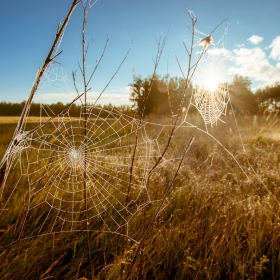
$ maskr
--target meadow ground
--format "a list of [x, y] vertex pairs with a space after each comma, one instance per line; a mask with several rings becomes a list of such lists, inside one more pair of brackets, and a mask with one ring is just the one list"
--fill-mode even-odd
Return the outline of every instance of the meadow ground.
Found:
[[[142, 251], [136, 263], [131, 279], [280, 279], [280, 130], [278, 117], [238, 117], [238, 123], [244, 144], [245, 152], [242, 146], [237, 128], [233, 119], [229, 119], [227, 125], [220, 124], [208, 130], [216, 139], [204, 133], [197, 133], [194, 141], [182, 165], [165, 208], [160, 214], [146, 240]], [[22, 184], [9, 205], [9, 209], [4, 209], [0, 221], [0, 279], [74, 279], [89, 278], [89, 267], [86, 250], [86, 235], [82, 232], [62, 233], [37, 236], [38, 224], [47, 215], [42, 205], [34, 215], [28, 225], [29, 238], [7, 245], [12, 240], [16, 240], [18, 225], [24, 219], [22, 215], [26, 199], [26, 185]], [[100, 231], [96, 232], [92, 231], [90, 235], [90, 244], [94, 275], [94, 279], [120, 279], [122, 269], [125, 276], [137, 248], [136, 243], [126, 239], [123, 247], [124, 239], [119, 235]], [[178, 162], [172, 161], [160, 166], [152, 176], [149, 188], [158, 198], [162, 196], [165, 188], [172, 179]], [[156, 210], [156, 204], [144, 209], [129, 225], [131, 236], [139, 241], [149, 221]], [[16, 125], [16, 119], [0, 117], [0, 157], [2, 158], [12, 136]], [[181, 144], [190, 137], [188, 132], [181, 132], [174, 140], [170, 148], [175, 159], [182, 153]], [[14, 182], [17, 170], [13, 170], [5, 188]], [[95, 224], [91, 222], [92, 229], [100, 227], [100, 220], [96, 219]], [[34, 119], [28, 124], [27, 129], [34, 127], [37, 121]], [[4, 207], [2, 197], [0, 207]], [[225, 148], [233, 154], [226, 153]]]

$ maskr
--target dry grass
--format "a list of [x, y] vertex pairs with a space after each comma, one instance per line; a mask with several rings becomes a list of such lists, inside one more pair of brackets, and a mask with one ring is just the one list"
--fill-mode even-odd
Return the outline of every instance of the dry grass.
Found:
[[[234, 130], [234, 121], [229, 120], [227, 126], [220, 125], [211, 129], [211, 133], [227, 148], [231, 151], [240, 165], [240, 168], [229, 154], [216, 142], [202, 133], [198, 133], [177, 178], [173, 191], [169, 197], [169, 203], [156, 222], [145, 243], [143, 251], [137, 262], [131, 279], [280, 279], [280, 189], [280, 143], [271, 135], [280, 135], [275, 122], [268, 123], [266, 119], [260, 118], [255, 122], [250, 118], [240, 119], [239, 124], [247, 153], [243, 151], [238, 135]], [[14, 200], [0, 221], [0, 279], [78, 279], [82, 277], [90, 278], [86, 254], [85, 236], [82, 232], [53, 234], [19, 241], [8, 247], [2, 247], [12, 238], [26, 198], [24, 188], [14, 196]], [[100, 232], [90, 234], [90, 243], [95, 279], [120, 279], [121, 262], [123, 264], [126, 272], [137, 248], [134, 242], [129, 241], [123, 259], [121, 259], [121, 238], [117, 235]], [[151, 178], [151, 191], [156, 198], [162, 195], [164, 187], [169, 183], [176, 165], [176, 160], [161, 165]], [[133, 238], [138, 241], [156, 209], [155, 205], [148, 208], [144, 217], [140, 215], [130, 223], [129, 228]], [[42, 204], [28, 225], [30, 236], [34, 236], [40, 222], [47, 213]], [[170, 150], [174, 157], [181, 156], [181, 145], [188, 137], [188, 132], [177, 133]], [[9, 129], [1, 133], [4, 140], [9, 137]], [[100, 221], [96, 220], [96, 224], [92, 223], [91, 228], [97, 227]], [[241, 166], [245, 170], [249, 180], [241, 170]], [[14, 180], [12, 175], [10, 183]]]
[[[0, 124], [17, 124], [20, 117], [18, 116], [0, 116]], [[51, 118], [49, 117], [44, 117], [29, 116], [27, 119], [26, 123], [29, 124], [39, 124], [40, 122], [43, 123], [49, 120]], [[79, 118], [77, 117], [71, 117], [73, 118], [67, 117], [67, 121], [73, 120], [77, 120]], [[57, 117], [52, 119], [52, 122], [58, 122], [62, 120]], [[91, 120], [95, 120], [92, 118], [88, 119]], [[105, 118], [108, 120], [110, 120], [110, 118]], [[99, 119], [102, 120], [102, 118]]]
[[[17, 124], [19, 120], [20, 117], [18, 116], [0, 116], [0, 124]], [[27, 118], [27, 123], [36, 123], [36, 124], [40, 123], [40, 118], [42, 122], [48, 121], [49, 117], [39, 117], [31, 116]], [[57, 119], [52, 120], [55, 122], [56, 122], [59, 120]]]

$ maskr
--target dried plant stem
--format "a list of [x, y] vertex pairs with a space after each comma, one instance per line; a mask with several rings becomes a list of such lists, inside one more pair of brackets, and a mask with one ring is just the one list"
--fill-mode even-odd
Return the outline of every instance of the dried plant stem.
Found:
[[[192, 67], [192, 64], [191, 66], [193, 52], [194, 48], [194, 40], [195, 26], [197, 19], [187, 10], [192, 21], [192, 32], [191, 30], [192, 37], [190, 51], [187, 50], [186, 45], [185, 47], [189, 57], [188, 62], [188, 70], [187, 74], [185, 78], [185, 84], [182, 98], [174, 121], [172, 119], [172, 124], [167, 141], [167, 142], [163, 151], [152, 168], [150, 170], [148, 175], [146, 187], [148, 193], [149, 187], [150, 178], [153, 172], [160, 163], [168, 149], [171, 143], [174, 134], [176, 130], [178, 121], [182, 111], [182, 107], [185, 99], [187, 88], [189, 87], [191, 79], [195, 71], [198, 64], [202, 57], [205, 53], [206, 50], [202, 52], [202, 53], [199, 58]], [[194, 69], [191, 73], [191, 70], [194, 66]], [[181, 70], [182, 71], [180, 64], [178, 63]]]
[[[136, 132], [134, 146], [132, 154], [130, 167], [129, 174], [129, 183], [126, 196], [125, 207], [129, 206], [128, 205], [128, 202], [131, 189], [134, 165], [136, 152], [138, 145], [139, 137], [139, 133], [144, 116], [147, 101], [151, 91], [156, 76], [157, 70], [160, 60], [168, 35], [168, 32], [164, 37], [163, 41], [161, 43], [161, 40], [156, 40], [158, 46], [156, 59], [154, 62], [154, 69], [153, 73], [147, 93], [144, 93], [144, 101], [139, 116], [139, 122], [137, 123], [138, 129], [137, 127]], [[121, 255], [122, 253], [122, 260], [124, 256], [125, 246], [126, 246], [125, 235], [127, 235], [127, 226], [124, 226], [123, 230], [123, 234], [124, 236], [122, 242], [122, 249]], [[122, 279], [123, 275], [123, 262], [121, 265], [120, 279]], [[127, 217], [127, 212], [126, 215]]]
[[[191, 66], [192, 61], [192, 57], [194, 48], [195, 48], [194, 43], [195, 25], [197, 20], [194, 15], [187, 10], [188, 13], [191, 18], [192, 22], [192, 29], [191, 33], [192, 35], [191, 48], [189, 52], [186, 47], [189, 58], [188, 63], [188, 70], [187, 74], [185, 78], [185, 83], [183, 95], [174, 122], [172, 119], [172, 123], [169, 135], [164, 149], [160, 156], [154, 165], [150, 170], [148, 176], [146, 184], [146, 189], [148, 197], [150, 179], [153, 172], [160, 163], [164, 156], [170, 146], [174, 134], [176, 130], [178, 121], [181, 114], [182, 110], [183, 103], [185, 99], [187, 88], [189, 87], [191, 79], [201, 59], [207, 51], [207, 48], [204, 48], [200, 56], [196, 62]], [[193, 140], [194, 134], [193, 135], [191, 141], [187, 147], [182, 157], [171, 183], [167, 189], [159, 207], [158, 208], [155, 215], [149, 224], [148, 228], [146, 228], [145, 221], [146, 211], [144, 211], [144, 228], [145, 230], [139, 246], [134, 258], [129, 272], [126, 278], [127, 280], [132, 271], [132, 269], [143, 245], [148, 232], [152, 226], [169, 192], [172, 187], [177, 176], [184, 157], [188, 150]], [[136, 140], [135, 149], [136, 152], [137, 141]], [[135, 154], [134, 152], [133, 159], [134, 159]], [[133, 160], [132, 162], [132, 169], [133, 167]], [[180, 69], [181, 69], [180, 63], [179, 65]], [[140, 116], [143, 117], [143, 115]], [[138, 137], [138, 135], [135, 136]]]
[[[27, 137], [39, 129], [42, 128], [52, 120], [54, 119], [65, 111], [74, 103], [79, 99], [86, 93], [84, 92], [83, 92], [74, 99], [58, 113], [51, 117], [46, 121], [41, 124], [33, 129], [27, 132], [25, 135]], [[88, 91], [91, 89], [86, 90]]]
[[[87, 93], [88, 83], [86, 79], [86, 58], [88, 47], [87, 45], [86, 47], [86, 41], [85, 36], [86, 32], [87, 16], [90, 4], [90, 2], [86, 0], [86, 4], [82, 3], [83, 9], [83, 14], [82, 37], [82, 67], [80, 67], [83, 78], [84, 90], [85, 94], [84, 95], [84, 139], [86, 139], [87, 135], [87, 120], [88, 116], [87, 107]], [[85, 221], [86, 237], [87, 251], [87, 255], [89, 266], [90, 279], [92, 280], [93, 278], [93, 269], [92, 265], [90, 245], [89, 226], [88, 212], [87, 201], [87, 147], [85, 144], [84, 153], [84, 172], [83, 176], [84, 176], [83, 180], [84, 200]]]
[[94, 103], [93, 105], [95, 105], [100, 98], [107, 88], [118, 72], [123, 64], [127, 58], [132, 47], [132, 45], [131, 45], [125, 56], [122, 61], [119, 65], [117, 69], [108, 82], [97, 98]]
[[43, 65], [38, 71], [28, 99], [25, 105], [18, 123], [14, 133], [13, 139], [12, 139], [8, 148], [0, 164], [0, 190], [2, 190], [6, 180], [7, 175], [9, 171], [12, 158], [12, 153], [13, 148], [17, 145], [17, 141], [16, 137], [21, 133], [27, 116], [28, 116], [34, 95], [36, 92], [40, 83], [42, 77], [44, 73], [49, 66], [54, 60], [62, 51], [56, 54], [55, 53], [55, 49], [59, 43], [63, 35], [67, 25], [73, 12], [77, 6], [82, 0], [74, 0], [71, 6], [65, 19], [58, 29], [53, 43]]
[[168, 195], [173, 186], [178, 174], [184, 159], [192, 144], [194, 140], [195, 133], [197, 129], [197, 127], [195, 127], [190, 140], [188, 144], [186, 146], [184, 151], [171, 182], [167, 187], [165, 191], [164, 195], [157, 210], [152, 219], [148, 225], [145, 231], [139, 244], [136, 252], [125, 280], [129, 279], [130, 276], [137, 258], [142, 248], [146, 238], [148, 234], [152, 228], [155, 221], [159, 214]]

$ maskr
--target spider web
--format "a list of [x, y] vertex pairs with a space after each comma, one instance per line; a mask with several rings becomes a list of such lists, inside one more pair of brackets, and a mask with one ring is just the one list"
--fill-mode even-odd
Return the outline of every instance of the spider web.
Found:
[[209, 124], [213, 125], [215, 123], [219, 120], [223, 121], [220, 116], [226, 116], [226, 110], [229, 99], [229, 95], [227, 85], [226, 83], [222, 83], [215, 88], [215, 90], [209, 90], [206, 88], [197, 86], [193, 90], [193, 99], [191, 104], [195, 106], [201, 115], [206, 125]]
[[[208, 46], [204, 46], [202, 51], [206, 51], [198, 65], [193, 77], [193, 85], [194, 85], [190, 104], [196, 108], [202, 117], [206, 126], [206, 130], [208, 124], [212, 125], [216, 123], [216, 125], [218, 120], [224, 122], [222, 119], [226, 114], [227, 105], [230, 99], [228, 90], [227, 77], [227, 71], [225, 62], [227, 53], [227, 51], [224, 47], [224, 43], [227, 33], [227, 24], [218, 42], [213, 42], [211, 35], [206, 35], [196, 29], [196, 33], [206, 36], [205, 38], [198, 38], [199, 42], [197, 46], [202, 44], [199, 43], [210, 38]], [[186, 115], [187, 118], [188, 111]]]
[[[155, 202], [146, 189], [147, 177], [154, 162], [161, 154], [160, 147], [161, 136], [165, 126], [143, 122], [139, 125], [139, 120], [124, 114], [110, 107], [106, 110], [99, 106], [85, 106], [78, 101], [56, 116], [48, 105], [41, 104], [40, 123], [38, 127], [27, 130], [26, 123], [24, 134], [17, 136], [18, 143], [13, 150], [13, 158], [10, 173], [17, 175], [10, 176], [2, 193], [4, 200], [0, 212], [0, 220], [5, 217], [2, 209], [8, 209], [18, 197], [24, 195], [26, 203], [18, 214], [22, 221], [15, 232], [18, 239], [30, 238], [36, 232], [35, 236], [61, 232], [72, 232], [86, 230], [85, 224], [87, 223], [89, 230], [123, 234], [123, 227], [128, 228], [129, 221], [144, 207]], [[67, 80], [58, 78], [57, 69], [48, 71], [45, 78], [48, 86], [56, 87], [56, 80], [61, 86]], [[132, 171], [131, 165], [136, 133], [139, 137]], [[39, 214], [40, 217], [36, 225], [36, 230], [31, 233], [30, 228], [33, 218]], [[78, 117], [71, 116], [71, 110], [74, 105], [78, 105], [80, 112]], [[48, 116], [49, 121], [45, 122], [44, 116]], [[52, 74], [56, 78], [49, 79]], [[42, 88], [46, 88], [44, 82]]]
[[[65, 110], [57, 115], [46, 105], [41, 104], [40, 126], [31, 128], [25, 124], [23, 133], [16, 136], [18, 144], [9, 152], [13, 154], [9, 177], [3, 190], [0, 211], [0, 221], [6, 217], [4, 210], [15, 204], [16, 200], [23, 196], [25, 203], [17, 212], [18, 218], [11, 241], [60, 232], [78, 232], [86, 230], [122, 234], [129, 236], [129, 223], [145, 207], [163, 199], [160, 195], [156, 196], [146, 187], [149, 173], [157, 160], [161, 157], [161, 163], [158, 167], [166, 167], [168, 163], [182, 159], [175, 155], [173, 148], [179, 149], [177, 144], [174, 140], [164, 157], [161, 156], [169, 136], [170, 125], [165, 125], [142, 121], [111, 108], [105, 109], [99, 106], [84, 106], [82, 99], [79, 99]], [[225, 113], [228, 100], [228, 93], [226, 84], [220, 83], [214, 92], [208, 90], [203, 86], [203, 78], [209, 76], [212, 67], [220, 61], [220, 57], [211, 53], [209, 48], [209, 54], [203, 58], [193, 81], [202, 83], [194, 89], [190, 105], [195, 106], [201, 115], [206, 125], [216, 123]], [[58, 68], [53, 64], [47, 70], [40, 85], [39, 94], [51, 89], [57, 93], [64, 92], [75, 98], [75, 92], [62, 68]], [[178, 128], [182, 133], [196, 126], [186, 122], [188, 111], [185, 118]], [[79, 105], [79, 116], [72, 116], [71, 111], [75, 105]], [[132, 157], [137, 137], [138, 141], [132, 169]], [[36, 218], [36, 228], [30, 228], [34, 223]], [[49, 121], [45, 122], [44, 116], [48, 117]], [[176, 133], [175, 138], [182, 136]], [[186, 143], [182, 143], [183, 149]]]

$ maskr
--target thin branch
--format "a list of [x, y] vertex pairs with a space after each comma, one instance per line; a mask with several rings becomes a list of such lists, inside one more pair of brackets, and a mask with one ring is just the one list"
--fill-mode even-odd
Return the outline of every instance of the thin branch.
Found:
[[152, 228], [155, 221], [158, 216], [167, 197], [175, 182], [184, 159], [190, 148], [194, 140], [194, 136], [197, 129], [197, 127], [195, 127], [190, 140], [188, 144], [186, 146], [175, 173], [171, 182], [167, 187], [165, 191], [164, 195], [157, 210], [152, 219], [148, 225], [145, 231], [139, 244], [136, 252], [125, 280], [128, 280], [131, 274], [137, 258], [142, 248], [146, 238], [148, 234]]
[[[190, 76], [192, 77], [196, 68], [194, 70], [191, 75], [191, 62], [193, 50], [194, 42], [194, 31], [195, 27], [196, 19], [193, 14], [188, 13], [192, 19], [192, 31], [193, 29], [192, 35], [191, 50], [189, 54], [188, 72], [185, 81], [184, 94], [178, 109], [178, 113], [173, 124], [172, 125], [170, 133], [168, 137], [167, 143], [161, 155], [157, 160], [153, 167], [150, 169], [147, 180], [146, 187], [147, 196], [149, 187], [150, 179], [153, 172], [160, 163], [164, 156], [170, 146], [174, 133], [176, 129], [179, 118], [185, 97], [187, 89], [190, 83]], [[157, 210], [156, 214], [150, 223], [146, 231], [145, 231], [137, 251], [135, 255], [130, 269], [127, 275], [126, 279], [128, 279], [131, 273], [142, 246], [143, 246], [146, 236], [153, 224], [170, 190], [171, 189], [176, 178], [182, 162], [184, 157], [188, 150], [193, 140], [194, 134], [193, 134], [192, 138], [189, 144], [186, 149], [184, 154], [178, 166], [177, 172], [176, 172], [170, 185], [167, 189], [163, 199], [160, 205]], [[197, 66], [202, 56], [201, 56], [198, 61], [195, 65]]]
[[[90, 0], [87, 0], [85, 6], [83, 2], [83, 14], [82, 37], [82, 67], [80, 67], [82, 72], [84, 89], [84, 94], [85, 92], [84, 99], [84, 136], [86, 139], [87, 135], [87, 120], [88, 116], [87, 109], [87, 90], [88, 84], [86, 81], [86, 57], [88, 49], [88, 43], [86, 46], [86, 41], [85, 39], [86, 33], [87, 17], [89, 9]], [[90, 245], [89, 228], [88, 210], [87, 201], [87, 147], [86, 145], [84, 152], [84, 158], [83, 187], [84, 199], [85, 221], [86, 235], [87, 253], [88, 261], [89, 265], [90, 279], [93, 280], [93, 273], [91, 255]]]
[[185, 48], [185, 49], [187, 52], [190, 57], [190, 54], [185, 44], [185, 42], [183, 42], [183, 44]]
[[58, 29], [53, 43], [43, 65], [43, 67], [38, 70], [34, 83], [31, 89], [29, 97], [25, 105], [18, 123], [14, 133], [13, 139], [11, 141], [11, 146], [7, 150], [0, 164], [0, 188], [1, 190], [6, 179], [7, 173], [9, 169], [10, 163], [12, 159], [12, 155], [7, 153], [12, 149], [15, 142], [15, 139], [18, 134], [21, 133], [23, 126], [28, 115], [30, 110], [33, 98], [37, 90], [43, 75], [46, 70], [53, 61], [55, 57], [60, 54], [60, 53], [52, 57], [56, 47], [63, 35], [67, 25], [73, 12], [77, 6], [82, 0], [73, 0], [72, 4], [64, 21]]
[[[79, 92], [76, 84], [76, 71], [74, 72], [73, 70], [72, 73], [72, 77], [74, 86], [77, 93], [78, 96], [79, 94]], [[81, 101], [82, 103], [82, 100]]]
[[171, 112], [171, 116], [175, 115], [174, 114], [173, 112], [171, 98], [170, 93], [170, 89], [169, 85], [170, 81], [169, 76], [169, 68], [168, 70], [169, 64], [169, 58], [168, 56], [167, 63], [167, 72], [166, 77], [168, 78], [166, 78], [168, 82], [168, 88], [167, 92], [168, 98], [169, 107]]
[[63, 51], [62, 49], [59, 53], [58, 53], [53, 57], [52, 58], [53, 62], [55, 58], [60, 55]]
[[[26, 133], [26, 137], [27, 137], [39, 129], [40, 129], [50, 122], [52, 120], [67, 110], [68, 108], [85, 94], [85, 92], [83, 92], [74, 99], [58, 113], [51, 117], [46, 121], [44, 122], [40, 125], [31, 130]], [[89, 91], [91, 88], [88, 89], [88, 90]]]
[[[206, 53], [208, 48], [204, 48], [200, 56], [196, 62], [195, 63], [195, 64], [190, 67], [190, 70], [194, 68], [197, 68], [197, 66], [202, 58], [205, 54]], [[194, 72], [195, 71], [191, 72], [194, 73]]]
[[[157, 68], [164, 48], [167, 38], [168, 34], [168, 32], [164, 38], [162, 45], [161, 43], [156, 40], [158, 47], [156, 60], [154, 62], [154, 69], [149, 88], [147, 94], [144, 95], [143, 105], [141, 109], [141, 111], [139, 115], [139, 122], [137, 130], [136, 128], [134, 148], [131, 159], [131, 161], [129, 173], [129, 184], [127, 190], [125, 205], [126, 208], [128, 205], [129, 198], [131, 189], [134, 164], [136, 152], [138, 146], [139, 134], [139, 127], [141, 127], [141, 124], [144, 117], [145, 108], [147, 100], [151, 91], [156, 74]], [[125, 240], [123, 237], [122, 248], [122, 259], [123, 257], [125, 245]], [[120, 279], [122, 279], [123, 273], [123, 265], [121, 265], [121, 272]], [[123, 228], [124, 233], [125, 235], [126, 227]]]
[[[154, 69], [153, 74], [151, 79], [149, 88], [147, 94], [144, 95], [144, 99], [142, 109], [140, 113], [139, 124], [140, 127], [144, 116], [144, 114], [146, 106], [147, 101], [153, 86], [154, 80], [156, 76], [157, 68], [163, 51], [168, 35], [169, 30], [164, 38], [164, 39], [161, 45], [159, 43], [158, 46], [157, 57], [156, 57]], [[136, 151], [138, 144], [139, 131], [138, 128], [136, 132], [134, 148], [132, 156], [132, 160], [130, 168], [130, 177], [127, 195], [126, 202], [127, 204], [128, 200], [128, 197], [130, 193], [130, 189], [131, 187], [133, 170]]]
[[[192, 32], [191, 50], [189, 54], [188, 70], [187, 75], [185, 78], [185, 85], [184, 90], [183, 97], [179, 106], [175, 120], [171, 128], [171, 130], [166, 144], [161, 155], [157, 160], [153, 167], [150, 170], [148, 175], [146, 187], [148, 193], [150, 181], [150, 179], [153, 172], [159, 164], [163, 158], [169, 147], [171, 143], [179, 118], [185, 97], [187, 89], [190, 83], [190, 79], [191, 63], [193, 50], [194, 40], [194, 32]], [[192, 30], [194, 30], [196, 21], [196, 18], [189, 13], [192, 19]]]
[[94, 5], [96, 5], [94, 4], [98, 1], [96, 0], [95, 0], [92, 4], [90, 0], [89, 9]]
[[176, 56], [177, 63], [180, 69], [182, 76], [185, 77], [185, 76], [180, 63], [176, 54], [175, 58]]
[[78, 64], [78, 65], [82, 75], [83, 75], [83, 71], [81, 66], [79, 61]]
[[114, 78], [127, 58], [129, 53], [130, 53], [132, 46], [131, 44], [131, 47], [130, 47], [122, 61], [115, 72], [112, 76], [111, 78], [104, 88], [95, 101], [93, 105], [95, 105], [105, 91], [110, 84], [111, 82]]
[[208, 34], [211, 35], [220, 25], [226, 21], [229, 21], [229, 19], [227, 18], [225, 19], [218, 24], [213, 30], [213, 31]]
[[101, 56], [97, 62], [95, 67], [94, 70], [93, 70], [91, 75], [87, 83], [87, 85], [89, 84], [92, 78], [95, 73], [95, 72], [99, 65], [101, 61], [104, 56], [109, 40], [108, 35], [107, 38], [103, 51]]

